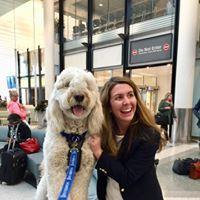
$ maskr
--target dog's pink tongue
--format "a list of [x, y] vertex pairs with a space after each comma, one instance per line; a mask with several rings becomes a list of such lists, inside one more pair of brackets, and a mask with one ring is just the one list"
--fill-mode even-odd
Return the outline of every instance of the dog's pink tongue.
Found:
[[81, 116], [84, 112], [84, 108], [82, 106], [78, 105], [74, 106], [73, 106], [72, 110], [74, 115], [79, 116]]

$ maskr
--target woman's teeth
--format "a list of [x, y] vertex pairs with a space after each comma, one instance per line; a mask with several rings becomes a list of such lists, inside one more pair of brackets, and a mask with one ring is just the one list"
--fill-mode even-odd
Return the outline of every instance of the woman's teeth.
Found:
[[121, 110], [121, 112], [126, 113], [131, 112], [131, 108], [127, 109]]

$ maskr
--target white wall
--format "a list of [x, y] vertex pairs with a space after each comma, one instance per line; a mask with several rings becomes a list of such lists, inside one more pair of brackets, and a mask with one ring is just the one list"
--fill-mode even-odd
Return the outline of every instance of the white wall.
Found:
[[84, 69], [86, 69], [86, 52], [83, 52], [79, 53], [68, 55], [65, 56], [65, 68], [68, 67], [76, 67]]
[[6, 76], [13, 76], [11, 75], [15, 76], [15, 67], [14, 50], [13, 53], [9, 55], [6, 55], [2, 56], [2, 58], [0, 68], [0, 94], [2, 98], [7, 97], [5, 98], [9, 99], [8, 86], [7, 88]]
[[[94, 50], [93, 59], [94, 64], [93, 68], [98, 68], [110, 66], [121, 65], [122, 61], [121, 59], [122, 57], [122, 45], [114, 45], [116, 46], [107, 47]], [[81, 68], [86, 69], [86, 52], [79, 52], [81, 53], [77, 53], [65, 56], [65, 67], [77, 67]]]
[[196, 48], [197, 29], [198, 29], [197, 23], [198, 15], [198, 0], [181, 0], [180, 3], [180, 17], [179, 26], [178, 47], [177, 66], [176, 75], [175, 98], [175, 108], [191, 108], [192, 106], [193, 95], [194, 73], [195, 64]]
[[122, 45], [115, 45], [117, 46], [113, 46], [99, 49], [95, 50], [94, 51], [94, 68], [104, 67], [106, 66], [110, 66], [121, 65], [122, 63], [122, 59], [121, 61], [122, 55]]
[[[14, 75], [15, 76], [17, 72], [16, 68], [15, 55], [15, 49], [21, 53], [27, 51], [27, 47], [30, 50], [37, 49], [38, 44], [43, 49], [43, 2], [40, 0], [31, 0], [27, 2], [16, 7], [16, 9], [11, 9], [11, 10], [0, 16], [0, 94], [4, 99], [4, 96], [9, 97], [7, 85], [6, 80], [6, 76], [10, 76]], [[14, 1], [5, 1], [8, 7], [10, 6], [12, 8]], [[34, 4], [34, 9], [32, 8]]]

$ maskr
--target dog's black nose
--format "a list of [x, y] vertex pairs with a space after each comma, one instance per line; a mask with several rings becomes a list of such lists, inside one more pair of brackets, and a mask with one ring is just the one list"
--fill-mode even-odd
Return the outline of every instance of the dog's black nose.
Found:
[[74, 97], [77, 102], [82, 102], [84, 98], [84, 95], [75, 95]]

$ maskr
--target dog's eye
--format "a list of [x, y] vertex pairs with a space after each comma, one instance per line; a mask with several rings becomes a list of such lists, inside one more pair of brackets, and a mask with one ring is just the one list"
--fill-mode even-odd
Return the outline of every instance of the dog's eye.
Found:
[[69, 83], [68, 81], [65, 85], [65, 87], [69, 87]]

